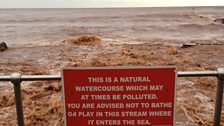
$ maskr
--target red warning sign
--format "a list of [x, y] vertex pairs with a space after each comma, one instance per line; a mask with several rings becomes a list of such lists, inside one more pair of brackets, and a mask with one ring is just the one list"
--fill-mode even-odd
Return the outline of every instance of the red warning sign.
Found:
[[164, 67], [160, 68], [142, 67], [127, 68], [107, 67], [105, 68], [73, 68], [63, 69], [63, 89], [64, 107], [65, 125], [68, 126], [174, 126], [175, 104], [175, 84], [177, 75], [175, 67]]

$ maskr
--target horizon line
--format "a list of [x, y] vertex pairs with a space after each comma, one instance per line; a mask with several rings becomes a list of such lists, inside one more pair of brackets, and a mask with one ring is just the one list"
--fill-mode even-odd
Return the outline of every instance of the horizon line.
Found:
[[11, 7], [13, 8], [7, 7], [5, 7], [1, 8], [0, 6], [0, 9], [111, 9], [116, 8], [114, 9], [119, 8], [117, 9], [121, 8], [119, 9], [132, 8], [179, 8], [184, 7], [182, 8], [187, 7], [200, 7], [198, 8], [203, 7], [224, 7], [224, 5], [206, 6], [208, 5], [204, 6], [203, 5], [199, 6], [186, 6], [182, 5], [184, 6], [157, 6], [145, 7], [141, 6], [137, 7]]

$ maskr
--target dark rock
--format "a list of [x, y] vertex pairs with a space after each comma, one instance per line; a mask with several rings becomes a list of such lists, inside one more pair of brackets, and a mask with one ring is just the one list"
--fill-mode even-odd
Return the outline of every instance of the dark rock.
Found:
[[0, 51], [4, 51], [8, 48], [5, 42], [1, 42], [0, 45]]
[[213, 21], [221, 24], [224, 24], [224, 18], [217, 18], [219, 19], [216, 19]]

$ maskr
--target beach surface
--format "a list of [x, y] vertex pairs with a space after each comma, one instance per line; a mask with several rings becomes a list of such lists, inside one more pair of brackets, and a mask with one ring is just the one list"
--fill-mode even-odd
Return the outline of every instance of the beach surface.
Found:
[[[0, 41], [4, 41], [8, 44], [8, 48], [5, 52], [0, 52], [0, 75], [10, 75], [14, 72], [19, 72], [25, 75], [59, 75], [63, 67], [132, 66], [166, 66], [168, 65], [177, 66], [178, 71], [192, 71], [215, 70], [219, 67], [224, 67], [224, 25], [213, 21], [217, 18], [224, 16], [224, 7], [204, 7], [192, 9], [193, 8], [133, 8], [101, 9], [21, 9], [17, 10], [7, 9], [0, 10]], [[213, 77], [197, 77], [193, 78], [178, 78], [177, 88], [176, 117], [176, 126], [195, 126], [199, 125], [208, 126], [212, 125], [213, 119], [217, 78]], [[25, 125], [29, 126], [38, 125], [60, 126], [64, 124], [63, 113], [63, 107], [60, 81], [38, 81], [34, 82], [22, 82], [22, 96], [25, 121]], [[9, 82], [0, 82], [0, 126], [6, 126], [17, 125], [13, 88], [13, 85]], [[185, 43], [192, 43], [197, 45], [187, 48], [180, 48]], [[224, 122], [224, 111], [222, 111], [222, 125]], [[94, 38], [88, 38], [89, 35]], [[84, 37], [81, 39], [76, 38]], [[88, 41], [87, 43], [82, 41]]]

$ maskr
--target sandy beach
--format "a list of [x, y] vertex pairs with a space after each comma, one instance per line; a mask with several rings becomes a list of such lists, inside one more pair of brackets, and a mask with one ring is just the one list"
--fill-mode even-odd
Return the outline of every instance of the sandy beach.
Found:
[[[25, 75], [51, 75], [60, 74], [61, 68], [66, 67], [131, 66], [159, 66], [176, 65], [179, 71], [190, 71], [217, 70], [218, 67], [224, 67], [224, 25], [214, 22], [214, 19], [218, 18], [224, 15], [224, 7], [211, 7], [209, 8], [196, 8], [193, 14], [191, 8], [140, 8], [118, 9], [70, 9], [28, 10], [0, 10], [0, 26], [3, 27], [0, 31], [0, 41], [4, 41], [8, 44], [8, 48], [5, 52], [0, 52], [0, 75], [10, 75], [14, 72], [19, 72]], [[176, 121], [176, 126], [195, 126], [199, 125], [208, 126], [212, 125], [215, 100], [215, 93], [217, 82], [215, 77], [178, 78], [177, 88]], [[22, 82], [22, 95], [25, 121], [25, 125], [30, 126], [37, 125], [62, 126], [64, 122], [63, 115], [63, 107], [60, 81], [39, 81], [35, 82]], [[13, 88], [13, 85], [9, 82], [0, 82], [0, 126], [6, 126], [17, 125]], [[180, 48], [185, 43], [195, 43], [198, 45], [187, 48]], [[76, 40], [81, 36], [91, 36], [98, 39], [86, 39]], [[224, 111], [222, 111], [222, 124], [224, 124]], [[87, 44], [81, 41], [90, 41]]]

